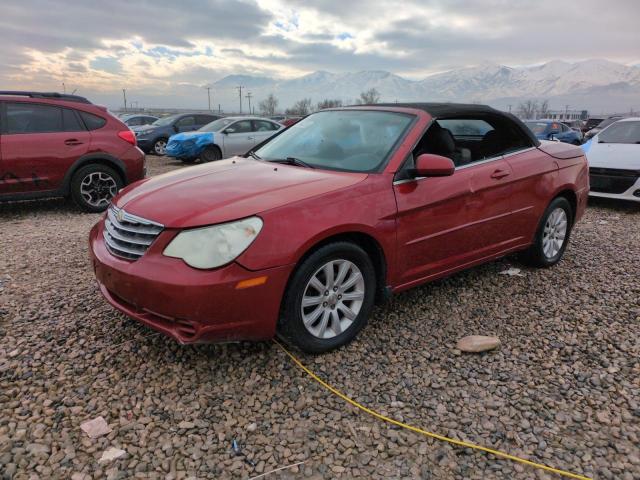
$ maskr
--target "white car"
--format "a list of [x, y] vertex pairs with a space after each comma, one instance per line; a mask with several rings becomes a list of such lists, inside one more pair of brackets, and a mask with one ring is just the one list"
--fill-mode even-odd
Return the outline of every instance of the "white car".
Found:
[[622, 119], [612, 124], [600, 132], [589, 141], [583, 145], [589, 163], [590, 183], [590, 196], [614, 198], [640, 202], [640, 117]]
[[195, 131], [179, 133], [170, 137], [166, 146], [165, 155], [179, 159], [186, 163], [195, 162], [198, 158], [203, 162], [210, 162], [237, 155], [242, 155], [277, 133], [285, 127], [277, 122], [258, 117], [225, 117], [212, 122]]

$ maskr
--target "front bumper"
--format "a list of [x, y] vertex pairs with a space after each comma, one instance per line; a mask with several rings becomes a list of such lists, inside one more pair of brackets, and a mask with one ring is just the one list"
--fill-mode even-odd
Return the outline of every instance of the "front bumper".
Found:
[[142, 138], [136, 137], [137, 145], [140, 149], [146, 152], [150, 151], [151, 147], [152, 148], [153, 144], [152, 140], [149, 138]]
[[628, 170], [593, 167], [590, 170], [590, 183], [591, 187], [589, 195], [595, 197], [609, 198], [640, 202], [640, 171], [636, 170]]
[[[95, 274], [101, 291], [109, 303], [127, 315], [171, 337], [184, 344], [249, 340], [265, 340], [273, 337], [284, 290], [293, 265], [258, 271], [249, 271], [236, 263], [214, 270], [197, 270], [186, 265], [182, 260], [162, 256], [165, 245], [173, 238], [175, 232], [166, 231], [161, 234], [142, 257], [136, 261], [129, 261], [114, 256], [107, 249], [102, 236], [103, 221], [92, 227], [90, 235], [90, 255]], [[237, 289], [238, 282], [267, 275], [267, 283], [249, 288]]]

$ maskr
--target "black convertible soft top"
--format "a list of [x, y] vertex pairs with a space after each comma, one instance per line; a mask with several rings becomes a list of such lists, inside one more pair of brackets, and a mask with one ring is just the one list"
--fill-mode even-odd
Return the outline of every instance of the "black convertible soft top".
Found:
[[423, 110], [436, 119], [442, 119], [454, 117], [463, 118], [467, 116], [488, 115], [495, 117], [501, 117], [515, 124], [531, 141], [533, 145], [538, 146], [540, 142], [530, 129], [520, 120], [512, 114], [495, 109], [487, 105], [438, 102], [418, 102], [414, 103], [383, 103], [368, 105], [366, 106], [410, 108]]

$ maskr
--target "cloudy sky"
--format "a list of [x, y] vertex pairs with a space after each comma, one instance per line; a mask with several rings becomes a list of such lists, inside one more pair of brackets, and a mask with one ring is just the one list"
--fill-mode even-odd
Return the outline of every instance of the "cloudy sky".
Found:
[[339, 72], [366, 70], [387, 70], [416, 80], [437, 71], [489, 61], [511, 65], [534, 64], [554, 59], [575, 60], [601, 58], [629, 64], [640, 62], [640, 0], [478, 0], [115, 0], [103, 1], [73, 0], [3, 0], [0, 18], [0, 83], [4, 88], [62, 90], [63, 81], [66, 89], [114, 103], [125, 87], [133, 100], [137, 96], [150, 102], [171, 93], [192, 103], [202, 96], [202, 87], [233, 73], [289, 78], [320, 70]]

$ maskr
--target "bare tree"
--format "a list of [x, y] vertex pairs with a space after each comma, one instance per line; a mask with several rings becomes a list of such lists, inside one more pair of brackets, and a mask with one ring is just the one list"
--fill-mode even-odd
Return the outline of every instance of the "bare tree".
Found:
[[548, 100], [544, 100], [540, 105], [538, 109], [538, 117], [536, 118], [547, 118], [549, 115], [549, 102]]
[[366, 91], [365, 91], [360, 94], [360, 98], [356, 100], [356, 103], [365, 105], [368, 104], [375, 104], [379, 102], [380, 98], [380, 94], [378, 90], [374, 88], [372, 88]]
[[538, 110], [538, 103], [534, 100], [529, 100], [520, 103], [517, 110], [517, 113], [520, 118], [527, 119], [534, 119]]
[[310, 98], [306, 98], [298, 101], [290, 108], [284, 112], [288, 115], [295, 115], [304, 116], [309, 114], [311, 110], [312, 103]]
[[321, 110], [331, 108], [341, 107], [343, 104], [342, 100], [336, 99], [333, 100], [329, 99], [325, 99], [317, 103], [317, 110]]
[[259, 108], [262, 114], [267, 116], [271, 116], [275, 114], [278, 105], [278, 101], [276, 97], [271, 93], [267, 98], [259, 103]]

